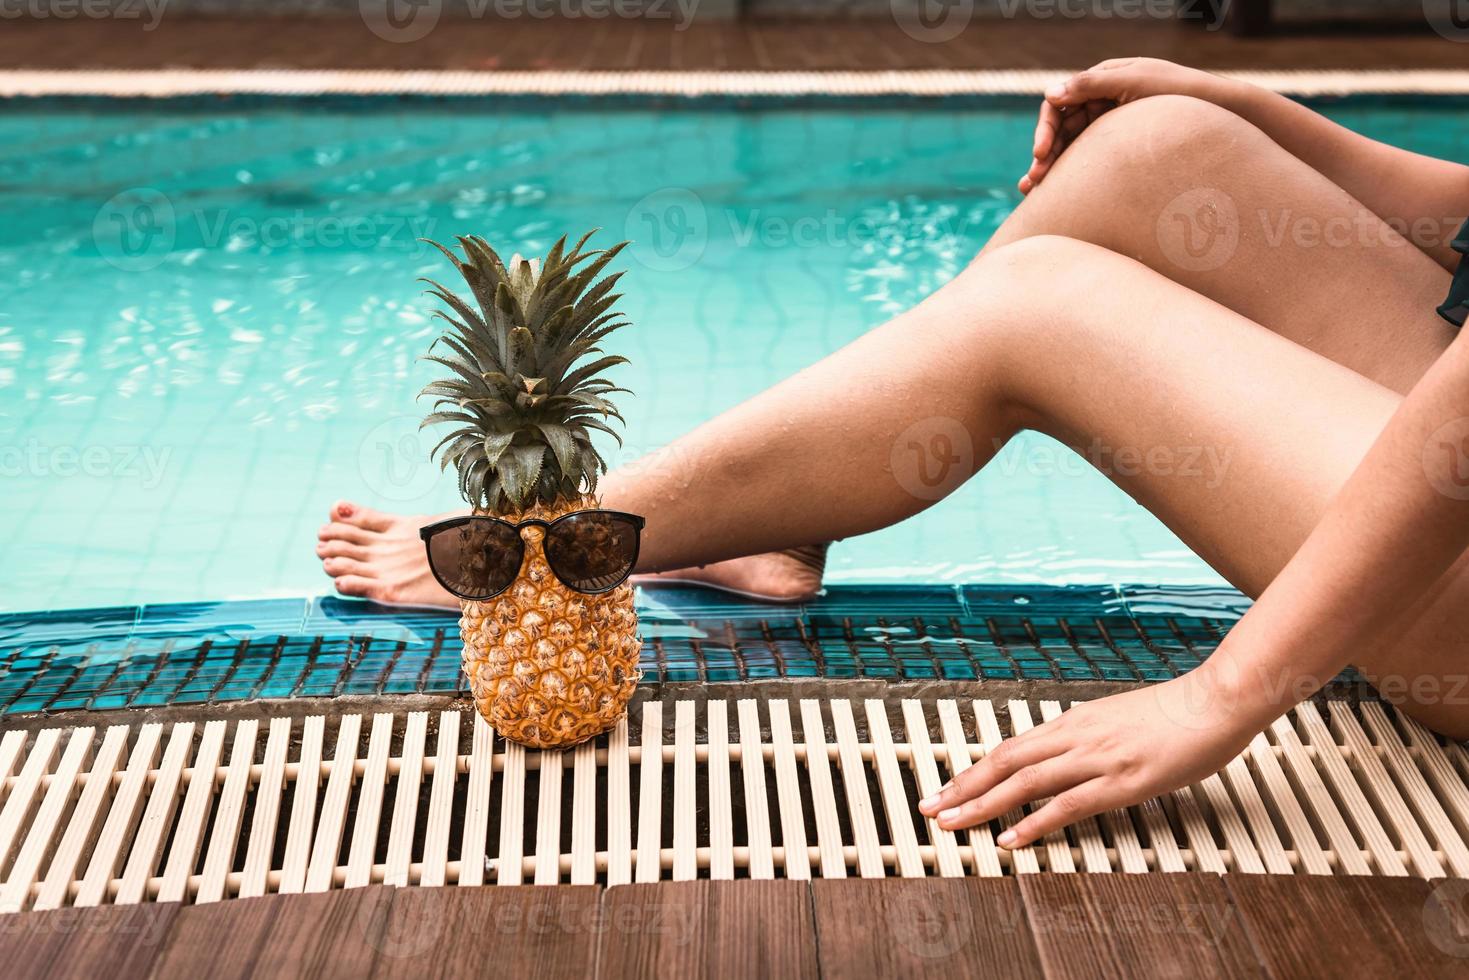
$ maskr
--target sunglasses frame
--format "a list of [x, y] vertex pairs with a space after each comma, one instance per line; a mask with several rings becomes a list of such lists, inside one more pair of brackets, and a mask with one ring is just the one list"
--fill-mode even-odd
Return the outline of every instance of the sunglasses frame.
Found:
[[424, 543], [430, 569], [436, 580], [451, 594], [468, 601], [484, 602], [501, 595], [515, 583], [515, 577], [498, 591], [484, 596], [466, 596], [449, 585], [440, 574], [433, 561], [431, 538], [437, 533], [466, 525], [476, 521], [486, 521], [502, 525], [514, 531], [520, 550], [516, 578], [524, 564], [526, 543], [520, 532], [527, 527], [540, 527], [544, 532], [541, 543], [544, 555], [546, 537], [556, 525], [571, 518], [589, 514], [599, 514], [628, 520], [633, 526], [636, 534], [627, 573], [609, 587], [590, 591], [577, 588], [564, 580], [547, 555], [546, 560], [551, 572], [562, 585], [583, 595], [603, 595], [623, 585], [632, 574], [640, 553], [641, 533], [646, 524], [645, 518], [631, 513], [597, 508], [570, 512], [550, 521], [531, 517], [516, 523], [485, 515], [470, 515], [443, 520], [420, 528], [420, 537]]

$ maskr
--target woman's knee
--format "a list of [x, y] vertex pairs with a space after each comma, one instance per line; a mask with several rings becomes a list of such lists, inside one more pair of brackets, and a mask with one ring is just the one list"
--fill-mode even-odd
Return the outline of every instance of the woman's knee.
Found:
[[1148, 97], [1113, 109], [1092, 123], [1064, 153], [1048, 180], [1069, 170], [1103, 171], [1122, 177], [1147, 177], [1153, 180], [1173, 174], [1195, 178], [1204, 170], [1230, 166], [1242, 155], [1258, 149], [1258, 141], [1268, 138], [1252, 124], [1226, 109], [1200, 99], [1178, 95]]

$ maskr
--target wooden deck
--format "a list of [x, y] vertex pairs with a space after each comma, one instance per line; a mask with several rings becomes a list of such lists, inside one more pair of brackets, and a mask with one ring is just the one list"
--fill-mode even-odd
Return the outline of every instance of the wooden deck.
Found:
[[1469, 964], [1463, 881], [1437, 883], [1408, 878], [1166, 874], [1047, 874], [998, 879], [690, 882], [619, 886], [364, 888], [305, 895], [272, 896], [193, 906], [158, 904], [25, 913], [0, 919], [0, 951], [8, 977], [101, 976], [128, 978], [395, 976], [555, 978], [966, 976], [1058, 978], [1135, 975], [1191, 977], [1463, 976]]
[[939, 44], [916, 41], [889, 19], [854, 21], [751, 21], [695, 25], [678, 32], [670, 22], [445, 20], [425, 38], [412, 43], [390, 43], [373, 35], [357, 17], [307, 19], [168, 16], [147, 34], [139, 21], [63, 20], [7, 20], [0, 34], [0, 66], [11, 69], [287, 68], [497, 70], [765, 70], [988, 69], [1082, 68], [1108, 57], [1148, 55], [1208, 68], [1271, 70], [1294, 69], [1463, 69], [1466, 49], [1429, 31], [1294, 33], [1262, 38], [1239, 37], [1169, 22], [977, 20], [952, 40]]

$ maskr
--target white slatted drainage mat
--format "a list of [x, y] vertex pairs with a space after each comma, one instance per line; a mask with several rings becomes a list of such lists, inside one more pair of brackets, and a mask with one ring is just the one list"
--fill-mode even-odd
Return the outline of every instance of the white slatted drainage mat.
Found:
[[151, 901], [196, 901], [368, 885], [615, 883], [694, 879], [1002, 875], [1015, 873], [1184, 871], [1469, 876], [1469, 754], [1380, 704], [1304, 703], [1259, 736], [1226, 769], [1198, 784], [1125, 811], [1108, 812], [1011, 854], [995, 847], [992, 834], [1017, 816], [958, 834], [941, 831], [916, 813], [915, 803], [1003, 739], [1063, 710], [1058, 702], [835, 700], [650, 701], [607, 737], [565, 753], [526, 750], [497, 738], [477, 716], [456, 711], [202, 722], [5, 732], [0, 738], [0, 907], [8, 911]]

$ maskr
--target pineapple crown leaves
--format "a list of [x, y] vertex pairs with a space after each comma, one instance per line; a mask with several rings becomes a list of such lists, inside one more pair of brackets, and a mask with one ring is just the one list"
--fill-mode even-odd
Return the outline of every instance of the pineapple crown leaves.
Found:
[[446, 422], [454, 426], [431, 451], [445, 469], [452, 463], [458, 471], [460, 491], [471, 504], [498, 513], [521, 512], [538, 503], [550, 504], [594, 491], [606, 464], [592, 445], [591, 430], [606, 432], [622, 444], [609, 420], [624, 421], [607, 396], [624, 391], [602, 375], [627, 358], [604, 354], [599, 342], [628, 323], [613, 309], [621, 295], [613, 292], [621, 272], [599, 277], [627, 242], [602, 250], [587, 250], [590, 231], [568, 249], [563, 236], [539, 263], [515, 256], [507, 266], [482, 237], [459, 236], [463, 257], [437, 242], [428, 241], [450, 260], [471, 290], [467, 299], [431, 279], [423, 279], [444, 307], [435, 314], [449, 325], [424, 358], [446, 368], [449, 374], [428, 384], [419, 395], [434, 400], [422, 427]]

